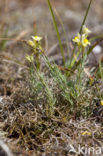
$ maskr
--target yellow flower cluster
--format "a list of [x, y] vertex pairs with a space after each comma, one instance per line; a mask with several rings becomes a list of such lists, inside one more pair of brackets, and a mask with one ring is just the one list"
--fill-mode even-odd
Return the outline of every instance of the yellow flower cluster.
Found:
[[38, 36], [32, 36], [33, 41], [31, 40], [28, 41], [28, 45], [32, 46], [30, 47], [35, 47], [36, 42], [40, 42], [42, 39], [42, 37]]
[[73, 42], [77, 43], [79, 47], [81, 45], [84, 47], [88, 47], [86, 46], [90, 45], [90, 43], [88, 39], [87, 40], [88, 35], [91, 31], [84, 25], [82, 29], [82, 34], [81, 36], [79, 32], [77, 35], [73, 40]]
[[42, 38], [43, 37], [37, 36], [32, 36], [32, 40], [28, 40], [28, 42], [27, 42], [29, 46], [31, 46], [33, 48], [33, 52], [32, 55], [26, 55], [26, 58], [31, 64], [34, 60], [34, 56], [36, 53], [36, 59], [39, 59], [39, 54], [41, 53], [37, 53], [41, 50], [41, 46], [40, 42]]

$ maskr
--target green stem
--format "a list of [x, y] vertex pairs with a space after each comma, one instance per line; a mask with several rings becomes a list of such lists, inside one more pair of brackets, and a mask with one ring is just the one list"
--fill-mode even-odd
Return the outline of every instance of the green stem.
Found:
[[81, 34], [83, 25], [84, 25], [88, 15], [90, 8], [91, 4], [93, 0], [90, 0], [90, 2], [88, 6], [87, 10], [82, 23], [81, 26], [79, 33]]
[[37, 70], [41, 71], [40, 70], [40, 61], [39, 54], [36, 54], [36, 64]]
[[64, 27], [62, 20], [60, 17], [60, 16], [56, 9], [54, 10], [60, 23], [63, 30], [66, 43], [68, 55], [69, 57], [69, 50], [68, 39], [67, 34]]
[[63, 57], [63, 63], [65, 67], [65, 60], [64, 51], [62, 43], [59, 32], [58, 28], [54, 14], [50, 1], [51, 0], [47, 0], [50, 11], [52, 16], [53, 22], [57, 35], [57, 36], [59, 43], [61, 51], [62, 59]]
[[[75, 60], [74, 55], [71, 63], [70, 66], [71, 69], [73, 67], [76, 61], [76, 59]], [[78, 51], [76, 55], [76, 57], [77, 59], [80, 53], [81, 53], [81, 49], [82, 48], [78, 47]]]

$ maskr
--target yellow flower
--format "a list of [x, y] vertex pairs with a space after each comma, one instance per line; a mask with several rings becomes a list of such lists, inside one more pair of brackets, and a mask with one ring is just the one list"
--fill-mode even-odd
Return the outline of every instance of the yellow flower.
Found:
[[84, 33], [81, 37], [79, 33], [78, 32], [77, 36], [73, 39], [73, 42], [77, 43], [78, 45], [82, 45], [83, 47], [87, 47], [89, 44], [90, 46], [90, 44], [89, 40], [88, 40], [86, 35]]
[[81, 42], [83, 47], [86, 47], [91, 44], [84, 34], [82, 36]]
[[84, 25], [83, 26], [82, 30], [83, 34], [87, 35], [92, 32]]
[[34, 46], [34, 42], [30, 40], [28, 40], [27, 44], [28, 42], [28, 46], [29, 44], [32, 48]]
[[34, 41], [38, 41], [38, 42], [42, 40], [42, 37], [38, 36], [32, 36], [32, 38]]
[[91, 136], [91, 132], [85, 131], [83, 133], [82, 131], [82, 136], [86, 135]]
[[101, 100], [100, 104], [103, 106], [103, 100]]
[[26, 59], [30, 62], [33, 62], [33, 58], [34, 60], [33, 55], [29, 56], [31, 55], [26, 55]]
[[73, 41], [74, 42], [78, 44], [79, 46], [81, 44], [81, 40], [80, 42], [81, 37], [79, 33], [78, 32], [77, 37], [76, 35], [74, 39], [72, 39]]
[[82, 45], [84, 47], [88, 47], [86, 46], [90, 45], [90, 43], [88, 39], [87, 38], [88, 34], [91, 32], [84, 24], [82, 30], [82, 35], [81, 35], [78, 33], [76, 37], [73, 39], [71, 40], [74, 42], [78, 44], [78, 46]]

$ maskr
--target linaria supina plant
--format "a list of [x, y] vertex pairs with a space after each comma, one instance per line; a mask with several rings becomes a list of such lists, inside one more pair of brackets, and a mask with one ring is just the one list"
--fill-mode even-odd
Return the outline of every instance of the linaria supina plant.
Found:
[[47, 102], [46, 107], [45, 105], [47, 115], [48, 115], [50, 111], [51, 116], [53, 113], [53, 109], [55, 102], [55, 98], [53, 93], [52, 88], [49, 87], [48, 82], [48, 81], [45, 76], [43, 72], [41, 72], [40, 67], [40, 57], [43, 53], [43, 49], [42, 49], [40, 41], [42, 40], [42, 37], [38, 36], [32, 36], [32, 39], [34, 40], [28, 40], [28, 45], [32, 47], [32, 54], [30, 55], [26, 55], [26, 60], [27, 58], [28, 62], [30, 62], [29, 72], [30, 76], [30, 84], [32, 91], [36, 98], [37, 97], [39, 100], [39, 93], [42, 93], [44, 95], [43, 93], [46, 93], [47, 98]]
[[[30, 77], [30, 81], [31, 87], [33, 92], [36, 97], [39, 96], [39, 93], [43, 93], [45, 91], [47, 98], [47, 102], [46, 107], [47, 115], [49, 111], [51, 115], [52, 114], [55, 107], [55, 103], [57, 102], [56, 95], [56, 93], [50, 85], [49, 87], [49, 83], [48, 79], [43, 72], [42, 73], [40, 69], [40, 65], [39, 63], [39, 68], [35, 65], [34, 61], [35, 63], [34, 57], [37, 52], [36, 50], [38, 50], [38, 57], [40, 54], [50, 71], [51, 75], [51, 76], [53, 80], [54, 81], [52, 85], [55, 84], [56, 84], [59, 90], [61, 90], [60, 95], [67, 101], [68, 101], [70, 112], [73, 112], [76, 102], [78, 98], [81, 94], [84, 88], [83, 89], [81, 79], [81, 84], [79, 83], [78, 82], [81, 74], [80, 70], [81, 72], [82, 67], [80, 68], [79, 68], [77, 76], [73, 81], [70, 81], [66, 75], [64, 73], [64, 76], [58, 67], [55, 63], [51, 64], [49, 61], [48, 57], [45, 56], [44, 53], [40, 53], [40, 51], [42, 52], [43, 50], [39, 42], [40, 42], [41, 37], [35, 37], [38, 38], [39, 40], [35, 42], [30, 40], [28, 41], [28, 45], [29, 45], [34, 48], [33, 49], [32, 55], [27, 55], [26, 58], [30, 63], [31, 64], [29, 69]], [[79, 37], [78, 43], [76, 37], [72, 40], [77, 43], [79, 48], [86, 48], [84, 44], [85, 40], [84, 42], [83, 39], [86, 40], [90, 31], [89, 30], [86, 26], [83, 26], [83, 33], [82, 35], [81, 37], [79, 34], [80, 39]], [[82, 39], [82, 37], [84, 34], [85, 36], [85, 38]], [[83, 55], [83, 60], [85, 56], [86, 55]], [[79, 54], [81, 52], [80, 50]], [[79, 75], [79, 79], [78, 76], [78, 74]], [[88, 43], [87, 46], [89, 45]], [[40, 50], [39, 48], [40, 45]], [[88, 33], [87, 31], [88, 29]]]
[[[40, 71], [41, 61], [40, 63], [40, 58], [41, 56], [48, 67], [51, 73], [51, 76], [53, 80], [56, 84], [59, 90], [61, 90], [60, 93], [65, 100], [69, 102], [70, 107], [70, 111], [71, 109], [73, 112], [73, 108], [74, 108], [78, 98], [80, 96], [84, 89], [83, 84], [84, 68], [85, 62], [87, 58], [89, 46], [91, 45], [90, 41], [88, 39], [88, 35], [89, 35], [91, 31], [85, 26], [85, 21], [87, 17], [90, 7], [92, 0], [90, 0], [90, 2], [84, 18], [79, 32], [77, 34], [72, 40], [74, 43], [74, 48], [72, 53], [72, 57], [69, 65], [68, 67], [68, 63], [66, 67], [66, 60], [65, 62], [64, 52], [60, 36], [56, 22], [54, 14], [53, 9], [49, 0], [48, 1], [49, 9], [50, 9], [53, 20], [54, 25], [57, 33], [58, 40], [60, 45], [64, 68], [70, 69], [64, 74], [63, 74], [55, 63], [52, 64], [50, 63], [48, 58], [44, 55], [44, 51], [42, 47], [41, 46], [41, 42], [42, 37], [36, 36], [35, 36], [31, 38], [33, 39], [28, 41], [28, 45], [32, 47], [32, 55], [27, 55], [26, 58], [30, 63], [31, 65], [30, 69], [31, 81], [31, 87], [35, 94], [35, 90], [37, 93], [34, 95], [38, 95], [38, 93], [42, 92], [43, 94], [43, 90], [45, 87], [45, 92], [48, 98], [50, 109], [51, 107], [53, 111], [53, 108], [57, 100], [56, 98], [55, 100], [55, 93], [53, 89], [49, 85], [48, 81], [45, 75], [45, 74]], [[74, 68], [76, 63], [78, 63], [76, 68], [75, 69], [77, 70], [76, 75], [74, 80], [70, 81], [67, 76], [71, 77], [71, 69], [73, 69]], [[78, 49], [78, 50], [75, 54], [75, 47], [79, 48]], [[78, 60], [79, 57], [79, 62]]]

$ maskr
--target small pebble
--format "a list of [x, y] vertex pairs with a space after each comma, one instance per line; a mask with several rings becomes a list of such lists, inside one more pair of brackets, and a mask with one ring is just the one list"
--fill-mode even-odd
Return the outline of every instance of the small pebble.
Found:
[[102, 52], [102, 49], [100, 45], [97, 45], [93, 50], [94, 55], [95, 54], [98, 54]]

